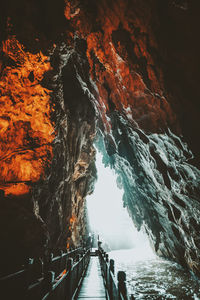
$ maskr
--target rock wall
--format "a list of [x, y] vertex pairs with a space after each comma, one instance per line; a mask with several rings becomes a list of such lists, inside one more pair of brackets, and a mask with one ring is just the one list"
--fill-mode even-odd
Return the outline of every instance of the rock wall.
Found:
[[[67, 37], [64, 43], [61, 39], [55, 43], [47, 38], [42, 31], [38, 38], [34, 16], [29, 19], [30, 7], [26, 5], [19, 7], [13, 3], [14, 7], [9, 6], [3, 11], [7, 16], [1, 50], [1, 79], [0, 83], [1, 97], [0, 135], [1, 139], [0, 149], [1, 153], [0, 186], [0, 207], [0, 222], [1, 226], [0, 237], [2, 245], [0, 255], [7, 273], [10, 264], [12, 268], [26, 257], [40, 256], [44, 254], [47, 249], [53, 250], [59, 248], [64, 249], [82, 244], [87, 239], [88, 229], [86, 214], [85, 196], [93, 191], [93, 186], [96, 176], [96, 169], [94, 161], [95, 155], [93, 144], [95, 133], [95, 112], [90, 100], [90, 90], [85, 91], [85, 87], [90, 85], [88, 65], [86, 58], [85, 42], [81, 40], [72, 42]], [[35, 2], [35, 11], [42, 13], [40, 3]], [[21, 14], [22, 20], [17, 16], [18, 8], [22, 8]], [[22, 27], [23, 20], [27, 27]], [[54, 7], [49, 10], [53, 13]], [[5, 261], [8, 256], [10, 261]]]
[[[156, 252], [160, 255], [177, 261], [199, 274], [199, 196], [200, 192], [199, 149], [198, 132], [199, 128], [198, 89], [199, 42], [198, 35], [199, 22], [198, 18], [199, 2], [195, 0], [163, 0], [143, 0], [123, 1], [119, 0], [83, 1], [42, 1], [22, 1], [18, 3], [11, 0], [1, 5], [2, 16], [1, 23], [2, 30], [1, 79], [1, 104], [2, 110], [0, 135], [2, 140], [1, 149], [1, 188], [5, 193], [6, 205], [12, 202], [19, 210], [24, 209], [32, 216], [40, 229], [41, 248], [45, 249], [49, 234], [49, 247], [67, 247], [80, 244], [87, 235], [87, 226], [84, 200], [87, 194], [92, 192], [96, 174], [94, 162], [95, 152], [93, 146], [94, 140], [104, 155], [105, 162], [115, 169], [118, 175], [118, 184], [124, 188], [124, 203], [138, 229], [144, 227]], [[17, 239], [20, 240], [25, 227], [23, 224], [18, 231]], [[11, 221], [11, 234], [2, 236], [10, 246], [10, 237], [13, 229]], [[32, 253], [25, 248], [24, 252], [36, 255], [39, 251], [31, 247]], [[2, 226], [7, 226], [9, 217], [5, 215]], [[6, 208], [7, 215], [10, 208]]]

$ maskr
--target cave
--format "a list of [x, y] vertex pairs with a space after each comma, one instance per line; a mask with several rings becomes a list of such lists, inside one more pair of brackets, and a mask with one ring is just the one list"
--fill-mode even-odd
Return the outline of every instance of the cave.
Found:
[[9, 0], [0, 2], [0, 40], [1, 44], [0, 63], [0, 195], [0, 255], [2, 275], [8, 274], [27, 258], [44, 256], [47, 251], [63, 250], [82, 245], [87, 239], [89, 233], [86, 204], [86, 196], [92, 194], [97, 176], [95, 162], [96, 146], [104, 157], [104, 164], [114, 169], [117, 175], [118, 184], [124, 191], [123, 202], [137, 229], [144, 229], [157, 255], [178, 262], [200, 277], [200, 204], [199, 200], [200, 192], [199, 119], [199, 80], [200, 46], [199, 35], [200, 21], [199, 17], [200, 5], [199, 0], [98, 0], [47, 0]]

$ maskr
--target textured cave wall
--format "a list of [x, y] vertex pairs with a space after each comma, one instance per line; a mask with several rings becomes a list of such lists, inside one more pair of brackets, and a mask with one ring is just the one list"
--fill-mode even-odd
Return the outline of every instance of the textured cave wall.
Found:
[[[59, 3], [48, 2], [44, 8], [40, 1], [30, 2], [22, 1], [17, 4], [14, 0], [7, 3], [1, 3], [1, 28], [5, 28], [1, 32], [1, 59], [0, 68], [1, 72], [0, 87], [1, 96], [0, 133], [0, 159], [1, 163], [0, 176], [0, 208], [1, 272], [7, 272], [23, 261], [25, 257], [42, 256], [47, 249], [67, 248], [81, 245], [87, 237], [88, 228], [86, 215], [85, 196], [93, 191], [93, 186], [96, 176], [96, 170], [94, 162], [95, 152], [93, 145], [93, 141], [95, 134], [95, 112], [90, 100], [90, 91], [83, 88], [90, 85], [85, 41], [72, 39], [66, 34], [64, 43], [58, 26], [64, 17], [64, 4], [58, 19], [57, 15], [60, 11]], [[49, 31], [57, 19], [59, 23], [54, 33]], [[58, 31], [60, 35], [56, 42]]]
[[[95, 153], [92, 145], [98, 128], [96, 143], [104, 154], [105, 162], [115, 168], [118, 175], [118, 184], [124, 188], [124, 203], [138, 229], [144, 227], [156, 252], [160, 255], [173, 259], [188, 266], [197, 273], [199, 272], [199, 231], [200, 227], [199, 210], [200, 179], [199, 162], [199, 112], [198, 105], [199, 97], [198, 80], [199, 52], [200, 48], [198, 35], [199, 21], [199, 0], [148, 0], [56, 1], [9, 1], [2, 3], [1, 34], [2, 47], [1, 56], [1, 109], [6, 108], [1, 117], [1, 187], [6, 194], [1, 228], [10, 225], [10, 234], [1, 233], [6, 246], [12, 247], [10, 237], [13, 231], [14, 220], [10, 222], [9, 211], [13, 211], [15, 221], [22, 208], [28, 225], [33, 217], [41, 233], [33, 236], [32, 244], [40, 245], [43, 249], [50, 238], [49, 246], [79, 245], [86, 232], [86, 227], [84, 200], [86, 194], [92, 192], [96, 172], [94, 164]], [[33, 227], [26, 227], [23, 223], [17, 231], [16, 239], [21, 241], [20, 235], [27, 231], [29, 235], [34, 231]], [[32, 248], [34, 253], [43, 251], [29, 245], [23, 248], [27, 254]], [[16, 224], [21, 224], [21, 218], [16, 220]], [[27, 245], [27, 238], [22, 239]], [[10, 154], [5, 156], [9, 148]]]
[[90, 94], [89, 89], [87, 94], [84, 93], [84, 86], [89, 84], [88, 72], [84, 72], [88, 67], [87, 61], [85, 60], [84, 41], [75, 41], [75, 49], [68, 47], [62, 43], [52, 50], [50, 57], [52, 68], [52, 73], [48, 75], [45, 80], [48, 86], [53, 92], [52, 96], [54, 105], [54, 110], [52, 114], [52, 120], [54, 120], [56, 135], [53, 144], [53, 157], [47, 185], [43, 185], [39, 190], [37, 185], [34, 189], [35, 193], [34, 202], [38, 202], [41, 217], [46, 223], [51, 236], [50, 247], [64, 247], [78, 246], [83, 243], [87, 235], [87, 225], [85, 199], [86, 195], [93, 191], [93, 186], [96, 176], [96, 169], [94, 160], [95, 152], [93, 145], [93, 141], [95, 134], [95, 114], [94, 109], [89, 99]]
[[199, 44], [198, 33], [199, 23], [196, 13], [199, 8], [197, 1], [142, 1], [103, 1], [94, 4], [89, 0], [86, 6], [79, 2], [74, 2], [73, 15], [68, 15], [72, 27], [78, 30], [79, 34], [87, 40], [87, 55], [90, 66], [90, 74], [97, 87], [97, 93], [95, 97], [95, 104], [100, 116], [98, 124], [99, 132], [97, 144], [104, 154], [106, 163], [114, 168], [118, 175], [118, 184], [124, 188], [124, 203], [138, 229], [143, 227], [146, 231], [156, 252], [160, 255], [173, 259], [189, 267], [197, 273], [199, 272], [199, 183], [200, 179], [199, 166], [199, 142], [198, 137], [199, 125], [198, 121], [199, 115], [198, 103], [199, 95], [198, 87]]
[[160, 255], [174, 259], [199, 273], [199, 190], [200, 186], [199, 157], [199, 110], [198, 106], [199, 92], [198, 88], [199, 44], [198, 32], [199, 22], [197, 15], [199, 11], [199, 1], [105, 1], [95, 2], [89, 1], [85, 3], [75, 1], [68, 5], [67, 16], [72, 26], [87, 43], [87, 55], [90, 66], [91, 79], [96, 83], [95, 105], [99, 114], [99, 136], [97, 140], [97, 144], [104, 154], [106, 163], [112, 166], [118, 174], [118, 184], [124, 188], [124, 203], [138, 229], [143, 227], [146, 231], [156, 252]]

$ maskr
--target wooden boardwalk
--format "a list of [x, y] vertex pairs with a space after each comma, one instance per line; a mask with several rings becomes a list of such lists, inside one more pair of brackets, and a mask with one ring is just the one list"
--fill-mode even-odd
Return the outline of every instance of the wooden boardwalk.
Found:
[[101, 271], [98, 256], [91, 256], [89, 265], [85, 276], [81, 286], [79, 294], [77, 299], [91, 300], [100, 299], [104, 299], [106, 300], [106, 296], [105, 289], [103, 282], [103, 278], [101, 274]]

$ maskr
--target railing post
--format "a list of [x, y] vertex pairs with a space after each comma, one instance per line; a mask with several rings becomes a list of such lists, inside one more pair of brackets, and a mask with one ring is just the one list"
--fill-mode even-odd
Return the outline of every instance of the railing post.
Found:
[[77, 264], [78, 262], [76, 269], [77, 267], [76, 281], [76, 285], [77, 287], [79, 282], [80, 276], [80, 262], [79, 264], [80, 260], [80, 254], [77, 254], [76, 259]]
[[45, 274], [49, 271], [51, 271], [53, 257], [53, 253], [48, 253], [44, 258], [44, 274]]
[[106, 257], [106, 253], [105, 251], [104, 258], [104, 272], [106, 284], [107, 286], [107, 270]]
[[76, 258], [77, 263], [80, 259], [81, 255], [79, 254], [78, 255], [77, 253]]
[[43, 262], [41, 258], [36, 258], [33, 260], [33, 264], [30, 267], [30, 276], [31, 278], [30, 277], [31, 282], [33, 282], [42, 277], [43, 277]]
[[109, 268], [109, 295], [111, 299], [116, 299], [112, 297], [114, 296], [113, 293], [113, 284], [112, 273], [114, 276], [114, 260], [112, 259], [110, 259]]
[[43, 289], [43, 293], [46, 294], [46, 293], [51, 291], [53, 284], [53, 283], [55, 279], [55, 272], [51, 271], [49, 271], [45, 274], [42, 285]]
[[59, 263], [58, 267], [59, 265], [58, 270], [60, 274], [62, 272], [64, 268], [63, 261], [63, 250], [61, 249], [59, 249], [58, 254], [59, 258], [60, 256]]
[[66, 271], [69, 272], [69, 273], [66, 286], [66, 299], [69, 300], [70, 300], [72, 295], [71, 296], [72, 292], [72, 287], [71, 274], [73, 266], [73, 258], [69, 257], [71, 258], [68, 258], [66, 266]]
[[110, 259], [110, 264], [109, 268], [110, 270], [113, 274], [114, 276], [115, 270], [115, 263], [113, 259]]
[[73, 264], [73, 258], [69, 258], [67, 261], [66, 267], [67, 269], [67, 271], [71, 271]]
[[31, 283], [32, 281], [32, 273], [33, 263], [33, 259], [29, 258], [27, 261], [26, 266], [25, 264], [26, 270], [26, 283], [28, 287]]
[[106, 264], [105, 262], [106, 270], [106, 282], [107, 288], [110, 294], [110, 277], [109, 264], [108, 266], [109, 260], [109, 256], [106, 252], [105, 256], [105, 260]]
[[117, 275], [118, 283], [118, 287], [119, 297], [120, 299], [120, 294], [122, 295], [125, 300], [129, 299], [127, 297], [126, 279], [126, 273], [122, 271], [119, 271]]

